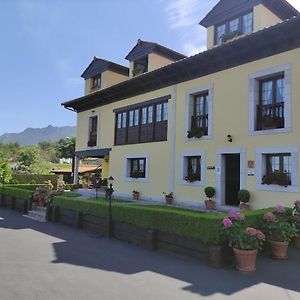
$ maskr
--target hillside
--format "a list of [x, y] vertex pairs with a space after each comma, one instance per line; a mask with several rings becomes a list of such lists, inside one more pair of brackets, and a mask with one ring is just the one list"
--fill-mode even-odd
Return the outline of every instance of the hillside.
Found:
[[37, 144], [42, 141], [49, 141], [54, 142], [67, 137], [76, 137], [76, 127], [69, 126], [61, 127], [54, 127], [50, 125], [45, 128], [26, 128], [23, 132], [17, 133], [6, 133], [0, 136], [0, 142], [5, 143], [18, 142], [21, 146]]

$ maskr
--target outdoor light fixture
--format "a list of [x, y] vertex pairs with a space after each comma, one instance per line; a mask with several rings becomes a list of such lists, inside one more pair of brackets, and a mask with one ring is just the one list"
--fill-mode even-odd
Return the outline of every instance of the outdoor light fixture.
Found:
[[229, 135], [231, 134], [227, 135], [227, 138], [228, 142], [232, 143], [233, 141], [233, 139], [231, 135]]
[[106, 194], [105, 199], [108, 200], [109, 200], [109, 229], [108, 236], [111, 237], [112, 237], [112, 195], [114, 191], [113, 186], [114, 179], [111, 175], [108, 179], [108, 187], [106, 191]]

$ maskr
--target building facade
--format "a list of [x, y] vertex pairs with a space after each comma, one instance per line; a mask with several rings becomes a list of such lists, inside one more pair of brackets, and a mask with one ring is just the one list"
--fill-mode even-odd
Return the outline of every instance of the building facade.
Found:
[[238, 205], [237, 193], [241, 189], [248, 189], [251, 194], [251, 203], [254, 208], [270, 207], [278, 204], [290, 205], [300, 197], [299, 176], [300, 123], [297, 113], [300, 109], [300, 21], [299, 12], [283, 0], [269, 1], [221, 0], [199, 24], [207, 28], [207, 51], [188, 57], [158, 44], [139, 40], [127, 57], [129, 68], [96, 57], [82, 75], [85, 80], [85, 96], [63, 103], [64, 107], [77, 111], [77, 133], [75, 173], [78, 168], [78, 159], [85, 157], [104, 157], [102, 168], [103, 177], [114, 176], [116, 197], [130, 198], [133, 190], [139, 191], [142, 199], [163, 202], [165, 193], [173, 192], [175, 203], [198, 206], [202, 205], [205, 199], [204, 188], [210, 186], [216, 187], [216, 199], [218, 207], [229, 208]]

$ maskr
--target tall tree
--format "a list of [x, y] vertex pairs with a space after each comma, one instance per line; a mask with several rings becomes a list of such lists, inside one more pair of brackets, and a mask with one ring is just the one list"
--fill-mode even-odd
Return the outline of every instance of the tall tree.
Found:
[[75, 150], [75, 146], [76, 140], [74, 137], [72, 138], [67, 137], [66, 139], [61, 139], [58, 143], [58, 152], [59, 158], [73, 158], [73, 157]]
[[36, 146], [26, 146], [28, 147], [23, 147], [19, 152], [18, 157], [18, 161], [22, 166], [29, 167], [33, 165], [34, 164], [39, 162], [40, 158], [39, 148]]

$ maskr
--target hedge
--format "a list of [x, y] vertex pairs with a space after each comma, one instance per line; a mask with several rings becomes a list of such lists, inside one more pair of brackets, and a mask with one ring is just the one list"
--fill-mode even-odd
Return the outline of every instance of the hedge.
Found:
[[31, 174], [12, 174], [13, 180], [15, 180], [20, 184], [29, 184], [34, 181], [37, 184], [42, 184], [46, 181], [50, 180], [52, 184], [56, 187], [57, 186], [58, 176], [59, 175], [52, 174], [54, 175], [49, 175]]
[[2, 194], [2, 190], [4, 195], [11, 196], [20, 199], [29, 200], [31, 196], [32, 192], [33, 191], [27, 190], [26, 190], [23, 188], [19, 188], [7, 186], [4, 186], [4, 188], [1, 188], [1, 192]]
[[40, 184], [10, 184], [6, 186], [10, 188], [15, 188], [25, 190], [34, 191], [40, 186], [42, 185]]

